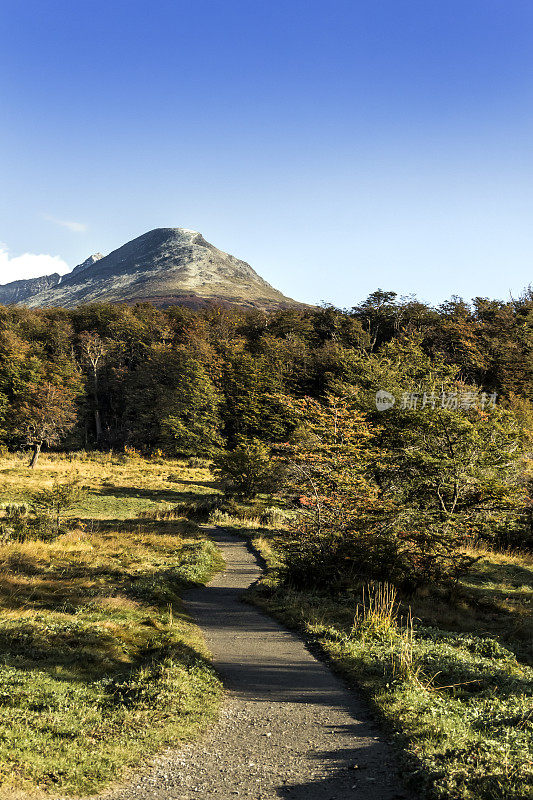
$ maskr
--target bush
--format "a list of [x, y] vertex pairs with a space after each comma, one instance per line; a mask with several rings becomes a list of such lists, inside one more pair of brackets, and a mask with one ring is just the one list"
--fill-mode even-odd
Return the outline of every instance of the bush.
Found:
[[208, 468], [211, 463], [210, 459], [193, 456], [187, 459], [187, 466], [194, 468]]
[[33, 494], [32, 499], [32, 507], [36, 517], [37, 527], [42, 531], [42, 538], [48, 538], [59, 535], [64, 514], [74, 506], [79, 503], [85, 493], [77, 484], [72, 482], [63, 484], [56, 482], [51, 488], [42, 490]]
[[266, 526], [271, 528], [282, 527], [286, 525], [288, 521], [287, 513], [282, 509], [276, 506], [268, 506], [261, 510], [259, 517], [261, 523]]
[[235, 503], [230, 499], [218, 494], [210, 494], [195, 500], [179, 503], [171, 511], [178, 516], [183, 516], [188, 518], [197, 522], [205, 522], [209, 521], [211, 514], [216, 511], [229, 514], [238, 514], [238, 509]]
[[260, 493], [273, 491], [279, 483], [279, 471], [274, 466], [271, 459], [269, 447], [264, 443], [256, 439], [242, 439], [235, 449], [216, 457], [214, 461], [215, 473], [220, 481], [225, 493], [230, 496], [246, 498], [253, 498]]
[[6, 519], [11, 522], [20, 522], [28, 517], [30, 510], [29, 504], [24, 503], [20, 504], [16, 503], [7, 503], [4, 508], [5, 512]]
[[55, 537], [58, 532], [56, 525], [50, 515], [42, 513], [26, 504], [9, 503], [4, 506], [5, 516], [0, 523], [0, 536], [3, 541], [14, 541], [21, 542], [32, 539], [45, 541]]
[[457, 536], [452, 532], [443, 531], [429, 520], [423, 530], [400, 526], [394, 518], [386, 525], [383, 520], [375, 521], [371, 517], [343, 525], [342, 516], [335, 516], [318, 532], [314, 519], [299, 513], [291, 522], [291, 530], [281, 545], [284, 553], [284, 564], [282, 570], [286, 582], [297, 588], [305, 588], [311, 584], [320, 588], [343, 589], [367, 581], [390, 581], [408, 595], [420, 588], [439, 584], [451, 588], [477, 559], [460, 550]]

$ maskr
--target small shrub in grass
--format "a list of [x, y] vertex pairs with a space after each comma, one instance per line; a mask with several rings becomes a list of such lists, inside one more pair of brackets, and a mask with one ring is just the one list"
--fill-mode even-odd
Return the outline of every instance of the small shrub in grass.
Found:
[[205, 469], [209, 467], [212, 462], [208, 459], [194, 456], [187, 459], [187, 466], [194, 468], [200, 468]]
[[390, 644], [391, 672], [394, 679], [410, 679], [418, 681], [424, 680], [420, 665], [414, 655], [414, 632], [412, 616], [410, 609], [405, 620], [399, 617], [399, 604], [397, 600], [397, 593], [394, 586], [386, 582], [370, 584], [363, 588], [362, 595], [362, 602], [356, 609], [351, 635], [362, 640], [386, 641]]
[[5, 519], [0, 522], [0, 537], [5, 541], [13, 540], [14, 541], [23, 541], [28, 538], [30, 527], [29, 519], [30, 507], [25, 503], [20, 504], [16, 503], [9, 503], [4, 506]]
[[141, 460], [142, 456], [141, 452], [134, 447], [133, 446], [125, 445], [123, 451], [123, 455], [124, 459]]
[[230, 498], [215, 494], [210, 494], [195, 500], [183, 502], [176, 505], [173, 510], [177, 514], [188, 518], [198, 522], [208, 522], [213, 512], [218, 511], [229, 514], [238, 514], [238, 508], [234, 501]]
[[60, 483], [56, 481], [51, 488], [42, 489], [32, 495], [32, 507], [36, 515], [36, 530], [40, 530], [43, 538], [48, 538], [55, 535], [59, 535], [64, 515], [82, 500], [85, 492], [75, 483]]
[[397, 593], [395, 587], [388, 583], [368, 584], [362, 591], [362, 603], [357, 606], [352, 630], [364, 639], [367, 635], [373, 638], [387, 636], [391, 636], [396, 633], [398, 628], [397, 624], [398, 604], [396, 599]]
[[30, 506], [26, 503], [7, 503], [4, 508], [6, 519], [13, 522], [20, 522], [28, 517], [30, 510]]

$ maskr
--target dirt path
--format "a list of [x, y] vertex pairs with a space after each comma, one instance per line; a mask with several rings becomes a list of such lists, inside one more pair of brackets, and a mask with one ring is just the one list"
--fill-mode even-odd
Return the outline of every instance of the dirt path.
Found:
[[300, 639], [254, 607], [241, 603], [240, 594], [262, 574], [255, 558], [242, 540], [222, 530], [215, 529], [209, 532], [221, 550], [228, 566], [208, 586], [188, 593], [186, 599], [187, 605], [204, 631], [218, 669], [229, 692], [219, 723], [198, 743], [159, 759], [150, 773], [126, 789], [113, 795], [114, 800], [188, 800], [194, 798], [228, 800], [235, 798], [313, 800], [396, 800], [406, 797], [397, 778], [391, 753], [363, 704], [330, 670], [310, 653]]

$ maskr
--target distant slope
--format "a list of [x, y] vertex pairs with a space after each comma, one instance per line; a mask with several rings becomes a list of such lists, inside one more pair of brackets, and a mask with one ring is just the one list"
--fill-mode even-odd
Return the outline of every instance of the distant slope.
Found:
[[158, 228], [131, 241], [104, 257], [99, 254], [92, 256], [64, 277], [52, 276], [36, 280], [42, 283], [20, 281], [17, 290], [12, 283], [0, 288], [0, 302], [39, 307], [59, 306], [69, 308], [92, 302], [130, 303], [148, 301], [161, 306], [177, 304], [200, 306], [213, 302], [261, 308], [280, 307], [298, 304], [267, 283], [246, 263], [218, 249], [206, 241], [200, 233], [180, 228]]
[[59, 284], [60, 278], [59, 273], [32, 279], [14, 281], [4, 285], [0, 285], [0, 304], [5, 305], [23, 304], [28, 299]]

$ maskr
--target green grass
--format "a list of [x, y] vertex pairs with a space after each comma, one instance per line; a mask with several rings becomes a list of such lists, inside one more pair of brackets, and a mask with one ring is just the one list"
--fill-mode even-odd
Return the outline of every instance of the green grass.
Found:
[[[179, 596], [186, 587], [204, 582], [223, 564], [216, 549], [193, 523], [152, 511], [166, 512], [174, 492], [200, 496], [209, 490], [206, 470], [191, 470], [184, 464], [122, 463], [106, 465], [114, 492], [102, 495], [98, 459], [74, 460], [83, 484], [93, 486], [85, 504], [86, 514], [79, 508], [68, 532], [51, 541], [4, 542], [0, 544], [0, 798], [91, 794], [118, 780], [149, 755], [197, 735], [215, 717], [222, 688], [212, 668], [202, 636], [184, 613]], [[44, 458], [40, 473], [27, 471], [24, 464], [0, 465], [9, 470], [11, 484], [3, 487], [3, 500], [20, 499], [51, 480], [73, 477], [69, 459]], [[124, 508], [124, 496], [115, 487], [127, 487], [129, 504]], [[123, 515], [144, 512], [143, 518], [120, 520]], [[184, 484], [166, 481], [170, 469]]]
[[410, 667], [404, 674], [398, 665], [404, 654], [405, 638], [377, 632], [372, 636], [363, 636], [347, 622], [353, 615], [353, 608], [325, 596], [279, 590], [255, 593], [255, 601], [315, 641], [339, 671], [363, 688], [394, 735], [403, 752], [403, 771], [408, 784], [414, 789], [423, 788], [424, 796], [445, 799], [526, 800], [533, 790], [532, 760], [533, 756], [533, 669], [520, 664], [512, 653], [490, 638], [444, 631], [419, 625], [415, 629], [408, 658]]
[[42, 455], [35, 470], [28, 469], [26, 455], [14, 454], [0, 460], [0, 503], [26, 501], [35, 491], [52, 486], [55, 481], [64, 482], [73, 481], [86, 490], [84, 500], [70, 512], [72, 516], [94, 519], [132, 519], [141, 512], [167, 509], [181, 502], [194, 500], [214, 491], [212, 478], [208, 469], [204, 467], [189, 467], [187, 462], [171, 459], [145, 459], [109, 453], [86, 453], [82, 452], [63, 455], [46, 453]]
[[478, 550], [476, 566], [452, 598], [436, 592], [426, 592], [411, 600], [415, 618], [413, 630], [404, 622], [408, 617], [408, 603], [400, 603], [392, 629], [381, 625], [368, 626], [354, 625], [354, 618], [361, 601], [360, 587], [345, 595], [292, 590], [283, 584], [278, 569], [283, 559], [283, 532], [247, 525], [246, 520], [227, 516], [223, 523], [251, 539], [270, 567], [261, 584], [250, 595], [251, 600], [301, 633], [318, 646], [336, 670], [363, 689], [399, 747], [406, 784], [426, 797], [441, 800], [525, 800], [533, 797], [533, 669], [531, 665], [531, 604], [533, 596], [533, 559], [526, 555], [511, 555]]

